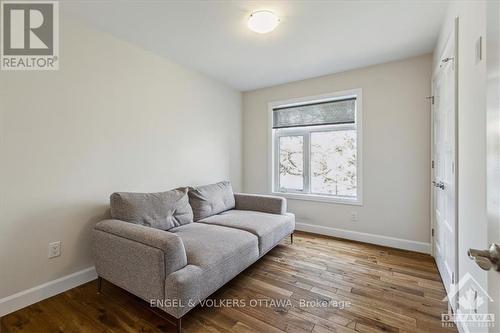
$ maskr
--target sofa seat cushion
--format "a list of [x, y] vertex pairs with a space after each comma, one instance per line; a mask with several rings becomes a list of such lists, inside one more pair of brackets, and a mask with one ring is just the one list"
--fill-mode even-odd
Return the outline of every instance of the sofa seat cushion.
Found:
[[239, 260], [243, 260], [246, 258], [241, 258], [239, 254], [248, 254], [251, 260], [255, 260], [259, 257], [252, 255], [257, 253], [258, 245], [257, 237], [251, 233], [236, 229], [204, 224], [194, 223], [171, 229], [170, 232], [174, 233], [180, 237], [184, 245], [186, 251], [188, 264], [204, 267], [212, 268], [224, 263], [232, 262], [235, 263]]
[[200, 223], [193, 223], [168, 230], [180, 237], [186, 250], [188, 265], [182, 269], [169, 275], [166, 279], [166, 298], [173, 299], [179, 299], [185, 306], [180, 309], [164, 309], [169, 313], [177, 317], [185, 313], [202, 299], [206, 298], [253, 263], [259, 258], [258, 241], [257, 237], [253, 234], [242, 230], [220, 226]]
[[293, 214], [273, 214], [254, 211], [238, 210], [232, 210], [197, 221], [200, 223], [222, 226], [243, 230], [251, 233], [257, 236], [259, 241], [259, 255], [261, 256], [267, 252], [285, 237], [293, 232], [295, 228], [295, 220]]

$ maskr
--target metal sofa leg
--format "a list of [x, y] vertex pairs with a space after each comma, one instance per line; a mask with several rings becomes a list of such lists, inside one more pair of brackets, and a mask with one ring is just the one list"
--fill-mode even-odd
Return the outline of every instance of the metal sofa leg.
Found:
[[291, 232], [290, 237], [291, 244], [293, 244], [293, 232], [292, 234]]
[[177, 319], [177, 333], [181, 333], [182, 331], [182, 318], [183, 317]]
[[101, 292], [102, 286], [102, 277], [98, 276], [97, 281], [97, 291], [100, 295]]

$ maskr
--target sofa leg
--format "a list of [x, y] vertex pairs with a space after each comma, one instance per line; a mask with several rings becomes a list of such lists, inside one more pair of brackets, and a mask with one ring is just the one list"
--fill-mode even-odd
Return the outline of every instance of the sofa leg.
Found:
[[101, 292], [102, 286], [102, 277], [98, 276], [97, 283], [97, 291], [100, 295]]
[[293, 243], [293, 233], [291, 233], [290, 236], [290, 241], [292, 245]]
[[181, 333], [182, 331], [182, 318], [183, 317], [177, 319], [177, 333]]

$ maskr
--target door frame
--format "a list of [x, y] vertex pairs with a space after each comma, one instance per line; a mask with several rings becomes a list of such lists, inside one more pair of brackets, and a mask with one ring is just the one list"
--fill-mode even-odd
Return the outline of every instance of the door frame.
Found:
[[[455, 75], [454, 79], [455, 83], [455, 111], [455, 156], [454, 160], [455, 170], [454, 176], [455, 180], [455, 219], [454, 223], [455, 227], [455, 263], [453, 273], [454, 274], [452, 283], [456, 283], [458, 275], [458, 267], [459, 263], [458, 256], [458, 235], [459, 231], [458, 226], [458, 171], [459, 171], [458, 158], [459, 151], [458, 150], [458, 96], [459, 60], [458, 56], [459, 38], [459, 19], [457, 16], [454, 21], [454, 25], [447, 39], [454, 38], [454, 56]], [[441, 62], [439, 58], [439, 61], [433, 69], [431, 83], [432, 100], [431, 107], [431, 150], [431, 164], [430, 168], [431, 172], [430, 194], [430, 217], [431, 223], [430, 227], [431, 243], [431, 255], [435, 258], [435, 239], [434, 232], [436, 223], [435, 218], [435, 211], [434, 198], [435, 200], [433, 181], [435, 176], [434, 161], [434, 79], [438, 72]], [[457, 299], [455, 299], [452, 308], [456, 310], [456, 305]], [[441, 49], [439, 55], [445, 50]], [[452, 38], [451, 34], [455, 34]]]

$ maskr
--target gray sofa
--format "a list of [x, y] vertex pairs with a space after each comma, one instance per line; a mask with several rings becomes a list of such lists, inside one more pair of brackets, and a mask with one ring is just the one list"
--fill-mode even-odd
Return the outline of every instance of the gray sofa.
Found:
[[166, 192], [145, 194], [135, 193], [114, 193], [111, 197], [111, 219], [99, 222], [93, 231], [93, 252], [99, 287], [103, 278], [145, 300], [174, 317], [180, 332], [182, 316], [277, 245], [284, 238], [293, 235], [295, 224], [294, 215], [286, 212], [286, 200], [280, 197], [233, 193], [229, 181], [195, 188], [178, 189]]

